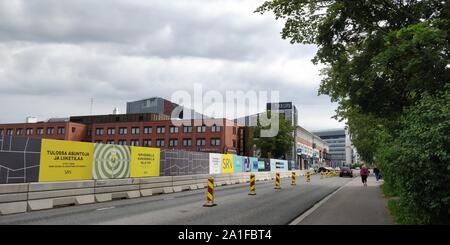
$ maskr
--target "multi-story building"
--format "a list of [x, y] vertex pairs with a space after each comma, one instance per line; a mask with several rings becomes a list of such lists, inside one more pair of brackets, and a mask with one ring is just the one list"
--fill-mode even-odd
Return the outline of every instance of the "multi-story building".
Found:
[[296, 135], [295, 142], [297, 158], [297, 163], [300, 169], [304, 169], [315, 168], [323, 166], [329, 166], [329, 146], [324, 140], [303, 128], [297, 125], [296, 130]]
[[[127, 107], [126, 114], [132, 114], [153, 113], [165, 115], [175, 118], [186, 119], [202, 119], [207, 117], [188, 108], [184, 107], [165, 99], [158, 97], [154, 97], [150, 98], [144, 99], [136, 101], [127, 102]], [[177, 115], [172, 116], [172, 112]]]
[[334, 166], [348, 166], [355, 163], [357, 154], [355, 149], [351, 142], [351, 138], [347, 130], [343, 129], [335, 129], [333, 130], [327, 130], [315, 132], [313, 133], [315, 134], [328, 143], [330, 149], [329, 153], [330, 153], [331, 164]]
[[[276, 113], [283, 114], [284, 118], [291, 122], [291, 124], [294, 129], [297, 125], [298, 119], [298, 112], [296, 106], [291, 102], [283, 102], [279, 103], [266, 103], [266, 110]], [[258, 119], [262, 113], [257, 114], [251, 115], [235, 119], [235, 123], [236, 122], [248, 128], [249, 127], [256, 126]], [[296, 146], [294, 143], [292, 149], [286, 152], [286, 160], [297, 160], [297, 155], [295, 154], [296, 150]], [[292, 134], [293, 138], [296, 139], [296, 130], [294, 130]], [[252, 146], [247, 146], [247, 151], [251, 151]], [[251, 137], [251, 132], [247, 132], [247, 137]]]
[[42, 138], [79, 141], [100, 143], [138, 146], [206, 152], [243, 154], [240, 131], [241, 126], [229, 120], [225, 119], [183, 120], [171, 120], [169, 116], [152, 113], [144, 113], [142, 114], [103, 115], [93, 116], [75, 116], [63, 122], [54, 122], [50, 120], [46, 122], [10, 124], [0, 124], [0, 134], [4, 134]]
[[59, 119], [57, 120], [50, 120], [46, 122], [41, 121], [33, 123], [22, 123], [0, 124], [0, 135], [27, 136], [25, 137], [39, 138], [54, 139], [61, 140], [82, 141], [86, 141], [87, 126], [83, 124], [71, 122], [67, 119]]

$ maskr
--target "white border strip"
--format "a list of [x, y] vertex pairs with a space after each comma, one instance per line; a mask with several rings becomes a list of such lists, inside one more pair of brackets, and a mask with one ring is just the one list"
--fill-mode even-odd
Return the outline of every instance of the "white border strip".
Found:
[[335, 191], [327, 196], [319, 202], [314, 205], [313, 207], [309, 209], [301, 215], [295, 219], [290, 223], [287, 225], [297, 225], [300, 223], [307, 217], [322, 205], [338, 192], [345, 187], [357, 179], [355, 178], [354, 180], [350, 181], [344, 185], [339, 188]]

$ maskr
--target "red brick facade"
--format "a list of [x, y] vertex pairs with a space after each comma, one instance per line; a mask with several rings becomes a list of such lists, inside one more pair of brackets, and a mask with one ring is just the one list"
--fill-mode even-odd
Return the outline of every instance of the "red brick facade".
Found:
[[[141, 146], [148, 146], [161, 148], [191, 151], [226, 153], [242, 153], [238, 146], [239, 138], [238, 132], [240, 126], [226, 119], [215, 119], [213, 120], [182, 120], [176, 121], [178, 126], [174, 126], [171, 120], [141, 121], [133, 122], [110, 122], [86, 124], [70, 122], [46, 122], [32, 123], [10, 124], [0, 124], [0, 133], [5, 134], [11, 133], [16, 136], [26, 136], [40, 138], [92, 142], [111, 144], [121, 144]], [[204, 122], [204, 127], [200, 126]]]

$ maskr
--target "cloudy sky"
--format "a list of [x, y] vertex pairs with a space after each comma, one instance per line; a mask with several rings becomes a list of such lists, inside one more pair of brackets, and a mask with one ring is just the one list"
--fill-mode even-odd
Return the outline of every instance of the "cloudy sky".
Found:
[[[13, 122], [23, 122], [27, 116], [35, 116], [42, 121], [52, 117], [66, 117], [72, 115], [86, 115], [90, 113], [90, 98], [94, 98], [93, 114], [110, 114], [115, 106], [125, 113], [126, 102], [156, 96], [171, 99], [175, 91], [187, 91], [192, 93], [195, 84], [201, 86], [204, 92], [214, 90], [226, 97], [226, 91], [267, 91], [278, 90], [281, 101], [293, 101], [299, 110], [299, 124], [310, 130], [342, 127], [344, 125], [331, 118], [336, 107], [326, 96], [316, 96], [320, 81], [319, 68], [311, 63], [316, 50], [314, 46], [292, 45], [280, 37], [282, 22], [276, 22], [271, 14], [260, 15], [253, 12], [264, 0], [77, 0], [9, 0], [0, 2], [0, 123]], [[250, 108], [253, 113], [258, 108]]]

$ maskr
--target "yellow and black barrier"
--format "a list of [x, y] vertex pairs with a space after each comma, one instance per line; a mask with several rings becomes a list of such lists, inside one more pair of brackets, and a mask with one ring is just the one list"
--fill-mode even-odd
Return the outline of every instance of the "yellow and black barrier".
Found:
[[209, 178], [208, 179], [207, 197], [207, 202], [202, 206], [206, 207], [212, 207], [218, 205], [214, 203], [214, 179], [215, 178], [211, 177]]
[[251, 174], [250, 177], [250, 190], [249, 195], [256, 195], [255, 185], [256, 185], [255, 179], [255, 175], [253, 174]]
[[308, 170], [307, 175], [306, 182], [309, 183], [311, 182], [311, 172], [309, 171]]
[[320, 173], [320, 179], [324, 179], [324, 172], [322, 170]]
[[276, 173], [275, 184], [275, 188], [273, 189], [281, 189], [281, 186], [280, 181], [281, 183], [280, 173]]
[[296, 185], [296, 173], [294, 172], [292, 172], [291, 181], [291, 185]]

